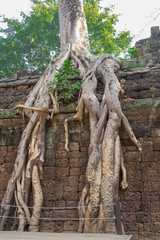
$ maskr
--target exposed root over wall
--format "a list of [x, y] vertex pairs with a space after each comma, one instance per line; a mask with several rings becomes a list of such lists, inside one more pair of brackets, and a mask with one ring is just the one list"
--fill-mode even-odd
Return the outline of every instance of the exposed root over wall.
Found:
[[[90, 129], [90, 135], [89, 158], [86, 173], [86, 178], [85, 185], [83, 189], [79, 204], [79, 217], [82, 219], [86, 218], [86, 220], [80, 220], [78, 232], [97, 232], [116, 233], [116, 228], [115, 221], [112, 216], [115, 216], [114, 209], [114, 200], [118, 195], [120, 167], [122, 171], [122, 178], [121, 187], [125, 190], [128, 186], [126, 178], [126, 170], [124, 166], [123, 156], [121, 146], [119, 134], [119, 129], [122, 121], [128, 133], [131, 140], [141, 152], [141, 146], [139, 142], [136, 138], [131, 128], [127, 119], [123, 113], [118, 99], [120, 91], [122, 91], [120, 84], [115, 74], [115, 73], [119, 68], [119, 62], [110, 55], [103, 55], [98, 58], [96, 58], [90, 55], [87, 59], [85, 58], [87, 68], [85, 68], [82, 62], [80, 63], [83, 65], [82, 72], [86, 72], [83, 76], [83, 83], [81, 88], [81, 92], [76, 115], [65, 120], [66, 142], [66, 149], [68, 152], [68, 123], [73, 120], [79, 120], [83, 125], [83, 114], [85, 107], [89, 113]], [[101, 79], [104, 85], [104, 94], [101, 102], [97, 99], [96, 95], [98, 79]], [[92, 206], [98, 206], [93, 208]], [[88, 220], [92, 218], [94, 220]]]
[[[29, 121], [22, 135], [13, 171], [7, 187], [5, 195], [2, 202], [1, 213], [2, 217], [0, 225], [0, 230], [4, 229], [5, 223], [10, 211], [9, 206], [14, 199], [17, 206], [16, 216], [18, 216], [18, 230], [23, 231], [28, 224], [30, 231], [39, 231], [39, 218], [41, 214], [41, 207], [43, 203], [43, 197], [41, 185], [41, 180], [43, 176], [43, 167], [45, 151], [45, 124], [48, 118], [54, 117], [54, 114], [59, 113], [56, 92], [53, 85], [53, 91], [49, 93], [49, 81], [54, 82], [56, 88], [56, 81], [55, 76], [56, 70], [62, 67], [65, 60], [70, 59], [78, 69], [79, 76], [82, 80], [82, 84], [80, 94], [76, 115], [70, 118], [65, 120], [66, 142], [66, 149], [68, 152], [68, 123], [73, 120], [79, 120], [83, 125], [83, 113], [85, 109], [89, 112], [90, 130], [90, 140], [88, 165], [87, 165], [85, 185], [83, 189], [79, 204], [79, 215], [80, 219], [78, 232], [93, 232], [116, 233], [116, 226], [113, 217], [115, 213], [113, 203], [115, 198], [118, 194], [120, 168], [122, 169], [123, 177], [121, 185], [124, 190], [127, 186], [126, 177], [126, 171], [124, 166], [119, 134], [119, 129], [122, 121], [131, 139], [141, 152], [141, 147], [132, 130], [127, 119], [122, 111], [118, 97], [121, 90], [120, 84], [115, 74], [116, 70], [119, 69], [119, 63], [115, 58], [110, 55], [103, 55], [99, 57], [91, 55], [89, 48], [89, 44], [88, 33], [83, 8], [82, 0], [59, 0], [61, 44], [62, 51], [58, 58], [51, 62], [29, 95], [25, 105], [19, 105], [23, 110], [29, 119]], [[104, 92], [102, 100], [100, 102], [96, 96], [98, 80], [104, 84]], [[28, 203], [32, 185], [33, 210], [31, 213], [28, 207]], [[93, 205], [98, 207], [92, 208]]]
[[[55, 92], [51, 93], [49, 91], [49, 87], [48, 85], [50, 81], [54, 80], [54, 76], [57, 68], [62, 67], [64, 61], [70, 57], [70, 44], [66, 48], [55, 61], [51, 62], [39, 81], [29, 95], [27, 100], [24, 106], [23, 105], [15, 106], [22, 108], [25, 113], [29, 118], [29, 122], [26, 127], [22, 135], [20, 143], [18, 149], [17, 157], [15, 162], [13, 171], [7, 187], [5, 195], [1, 204], [1, 215], [3, 216], [0, 223], [0, 229], [3, 230], [6, 221], [9, 214], [10, 207], [9, 206], [13, 200], [13, 197], [17, 207], [16, 213], [18, 218], [18, 231], [24, 231], [26, 225], [29, 225], [29, 231], [39, 231], [39, 220], [36, 219], [41, 217], [41, 209], [43, 202], [43, 195], [42, 191], [41, 182], [43, 175], [43, 167], [45, 152], [45, 126], [46, 120], [52, 117], [58, 113], [58, 105], [55, 96]], [[32, 186], [33, 208], [31, 213], [28, 208], [28, 203], [31, 186]], [[49, 107], [52, 106], [52, 109]], [[55, 84], [56, 87], [56, 81]]]

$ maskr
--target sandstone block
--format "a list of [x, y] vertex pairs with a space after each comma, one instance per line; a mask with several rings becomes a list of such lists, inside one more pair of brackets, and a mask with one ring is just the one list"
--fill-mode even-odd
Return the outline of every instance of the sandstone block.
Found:
[[160, 137], [154, 137], [153, 140], [153, 150], [156, 151], [160, 151]]
[[62, 221], [56, 221], [54, 225], [55, 229], [55, 232], [63, 232], [64, 228], [64, 222]]
[[68, 177], [69, 181], [69, 186], [78, 186], [78, 182], [79, 178], [78, 176], [70, 176]]
[[79, 158], [70, 158], [69, 162], [70, 160], [70, 167], [72, 168], [73, 167], [74, 168], [79, 167]]
[[160, 128], [151, 128], [151, 137], [160, 137]]
[[80, 168], [71, 168], [70, 171], [70, 176], [77, 176], [81, 175], [81, 171]]
[[56, 151], [56, 157], [57, 159], [61, 159], [62, 158], [63, 159], [67, 157], [67, 152], [65, 151]]
[[58, 167], [56, 170], [56, 174], [58, 178], [62, 177], [66, 177], [69, 176], [69, 167]]
[[145, 149], [142, 153], [142, 162], [150, 162], [152, 158], [152, 161], [160, 161], [160, 152], [158, 151], [150, 151], [149, 149]]
[[78, 151], [71, 151], [73, 152], [68, 152], [67, 156], [70, 158], [80, 158], [80, 152]]
[[79, 217], [78, 212], [78, 210], [76, 209], [70, 209], [72, 210], [67, 210], [67, 217], [70, 218], [78, 218]]
[[141, 162], [141, 153], [137, 151], [138, 152], [128, 152], [124, 153], [124, 161], [129, 162]]
[[79, 200], [78, 195], [78, 193], [74, 193], [73, 195], [73, 192], [71, 192], [67, 191], [67, 193], [65, 190], [63, 197], [64, 195], [64, 199], [67, 201], [78, 201]]
[[127, 178], [128, 182], [132, 182], [136, 180], [135, 179], [138, 181], [141, 181], [142, 179], [142, 172], [139, 170], [138, 170], [134, 169], [136, 170], [131, 171], [133, 170], [128, 170], [127, 173]]
[[59, 158], [57, 159], [56, 160], [56, 167], [67, 167], [68, 165], [68, 158], [63, 158], [65, 159]]
[[79, 151], [79, 142], [70, 142], [69, 145], [69, 150], [72, 151]]
[[72, 193], [75, 194], [73, 193], [78, 191], [78, 186], [76, 185], [73, 186], [66, 186], [64, 187], [64, 191], [74, 192]]
[[77, 231], [78, 227], [78, 222], [76, 221], [66, 221], [64, 224], [64, 231], [69, 231], [67, 230], [72, 231]]
[[65, 151], [65, 143], [61, 142], [59, 142], [56, 147], [57, 150], [61, 151]]
[[144, 186], [142, 182], [141, 181], [137, 182], [138, 181], [134, 182], [136, 181], [132, 182], [128, 182], [128, 191], [135, 192], [143, 192], [144, 188]]

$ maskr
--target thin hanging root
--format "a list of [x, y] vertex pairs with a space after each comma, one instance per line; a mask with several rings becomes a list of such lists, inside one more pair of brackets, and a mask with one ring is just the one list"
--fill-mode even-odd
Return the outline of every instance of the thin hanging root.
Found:
[[52, 119], [54, 114], [58, 114], [60, 112], [57, 100], [56, 101], [56, 97], [54, 97], [52, 92], [49, 92], [49, 94], [51, 98], [53, 104], [53, 108], [51, 114], [52, 115], [48, 118]]
[[65, 150], [68, 151], [69, 151], [69, 146], [68, 148], [69, 143], [69, 139], [68, 126], [68, 122], [75, 120], [77, 120], [81, 122], [82, 124], [82, 122], [79, 116], [77, 116], [77, 113], [75, 116], [65, 119], [64, 123], [65, 133]]
[[29, 110], [32, 110], [40, 112], [51, 112], [51, 114], [53, 110], [52, 109], [42, 108], [44, 107], [40, 108], [32, 107], [28, 107], [24, 105], [19, 104], [17, 105], [12, 109], [14, 109], [21, 108]]
[[79, 58], [78, 58], [74, 52], [75, 51], [71, 51], [71, 58], [75, 61], [73, 62], [77, 63], [78, 67], [78, 71], [80, 72], [79, 78], [82, 79], [83, 79], [84, 76], [86, 71], [82, 63]]
[[82, 127], [83, 125], [83, 114], [84, 104], [82, 99], [80, 99], [78, 106], [78, 110], [76, 114], [72, 117], [65, 119], [64, 123], [65, 133], [65, 150], [68, 151], [69, 151], [69, 146], [68, 148], [69, 140], [68, 126], [68, 122], [75, 120], [81, 121], [80, 122]]
[[120, 185], [122, 189], [122, 190], [126, 190], [128, 188], [127, 177], [126, 169], [124, 165], [124, 160], [123, 155], [121, 150], [121, 165], [120, 165], [122, 173], [122, 180]]
[[124, 126], [128, 133], [131, 141], [135, 144], [140, 152], [142, 152], [142, 148], [141, 144], [137, 139], [134, 134], [128, 121], [128, 120], [124, 114], [122, 113], [121, 115]]

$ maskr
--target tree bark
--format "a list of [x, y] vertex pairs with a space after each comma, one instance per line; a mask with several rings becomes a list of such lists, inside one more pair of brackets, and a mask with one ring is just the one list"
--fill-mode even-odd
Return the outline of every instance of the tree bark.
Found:
[[59, 14], [60, 32], [61, 50], [63, 50], [64, 49], [66, 44], [70, 42], [71, 43], [75, 43], [79, 45], [84, 47], [89, 50], [90, 45], [89, 44], [88, 32], [83, 8], [83, 4], [82, 0], [59, 0], [58, 2], [59, 10]]

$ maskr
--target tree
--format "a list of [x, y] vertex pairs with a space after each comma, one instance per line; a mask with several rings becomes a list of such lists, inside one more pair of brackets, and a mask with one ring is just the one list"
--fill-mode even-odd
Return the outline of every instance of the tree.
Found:
[[[59, 35], [58, 8], [58, 4], [56, 0], [31, 0], [33, 4], [30, 14], [28, 15], [21, 13], [22, 20], [14, 19], [2, 18], [2, 21], [8, 25], [6, 29], [1, 28], [0, 32], [3, 34], [0, 39], [0, 74], [7, 75], [7, 76], [15, 74], [17, 71], [21, 71], [25, 69], [31, 71], [36, 70], [43, 72], [50, 61], [52, 59], [59, 54], [60, 50]], [[88, 26], [89, 36], [92, 53], [98, 55], [102, 54], [106, 52], [111, 53], [117, 56], [121, 53], [127, 51], [130, 45], [132, 39], [129, 31], [124, 31], [117, 35], [116, 33], [115, 26], [118, 21], [118, 16], [112, 13], [112, 9], [106, 8], [107, 9], [100, 8], [100, 0], [84, 0], [84, 8]]]
[[[76, 115], [65, 120], [66, 142], [66, 150], [68, 150], [68, 122], [74, 120], [79, 120], [82, 124], [83, 120], [83, 111], [85, 107], [89, 111], [90, 130], [90, 140], [88, 166], [86, 172], [86, 180], [79, 203], [79, 213], [80, 219], [78, 232], [107, 232], [116, 233], [116, 228], [114, 220], [108, 222], [107, 219], [114, 215], [114, 209], [113, 204], [105, 207], [108, 203], [113, 203], [114, 199], [118, 194], [119, 178], [120, 166], [123, 172], [123, 177], [121, 185], [125, 189], [127, 185], [119, 134], [119, 130], [122, 120], [130, 138], [141, 152], [141, 146], [139, 142], [132, 131], [128, 121], [122, 111], [118, 97], [119, 93], [122, 89], [115, 73], [119, 66], [119, 62], [115, 58], [108, 54], [98, 57], [90, 53], [90, 48], [87, 27], [83, 9], [82, 0], [59, 0], [59, 13], [60, 25], [61, 47], [61, 53], [55, 60], [50, 62], [47, 68], [30, 94], [25, 104], [17, 106], [23, 109], [25, 113], [29, 118], [29, 122], [23, 132], [16, 159], [13, 172], [8, 184], [5, 195], [2, 202], [2, 211], [1, 230], [9, 213], [9, 207], [13, 194], [18, 208], [19, 225], [17, 229], [23, 231], [28, 221], [30, 231], [39, 231], [39, 223], [40, 211], [43, 201], [43, 197], [41, 185], [41, 179], [43, 175], [43, 170], [42, 166], [44, 161], [45, 143], [45, 124], [48, 118], [59, 112], [56, 97], [57, 92], [56, 90], [57, 82], [55, 77], [56, 69], [62, 68], [64, 61], [70, 59], [77, 67], [79, 74], [79, 78], [82, 78], [81, 92]], [[96, 96], [97, 84], [100, 78], [104, 85], [104, 93], [101, 103]], [[33, 211], [31, 215], [27, 207], [30, 188], [31, 184], [33, 193]], [[50, 92], [48, 86], [51, 79], [55, 84]], [[95, 208], [91, 208], [92, 205], [98, 206]], [[95, 219], [98, 217], [102, 219]]]

